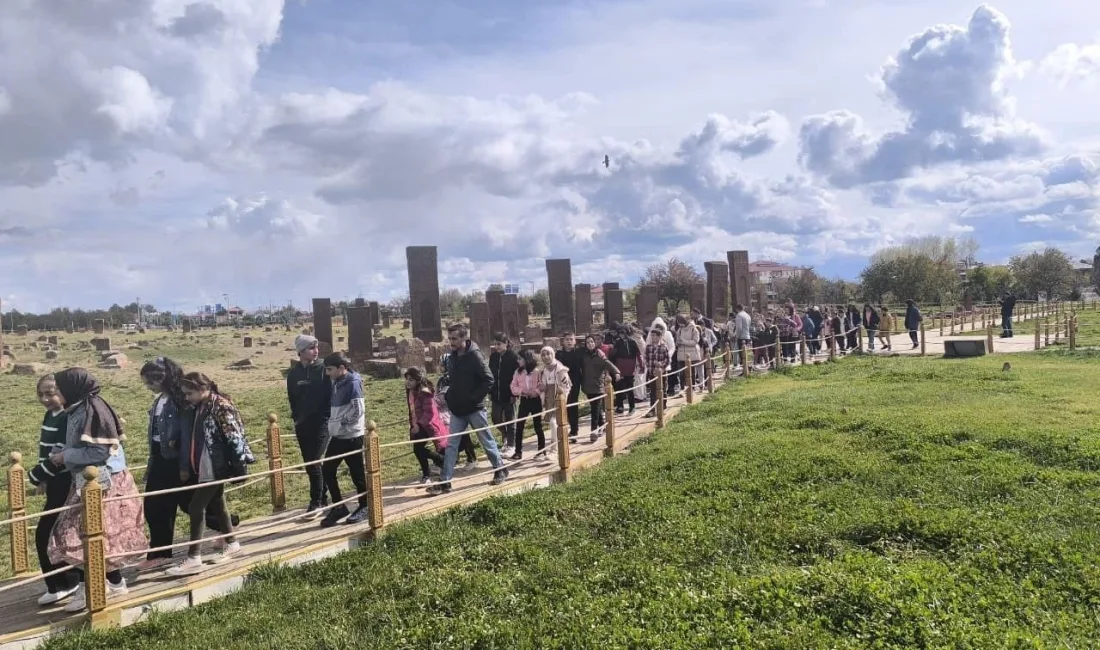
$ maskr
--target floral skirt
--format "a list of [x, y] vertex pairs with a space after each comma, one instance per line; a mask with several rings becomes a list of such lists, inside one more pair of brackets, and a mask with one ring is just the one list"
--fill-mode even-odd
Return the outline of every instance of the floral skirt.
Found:
[[[143, 560], [148, 543], [144, 530], [143, 498], [135, 498], [105, 503], [105, 532], [106, 552], [108, 556], [120, 553], [134, 554], [107, 560], [107, 571], [115, 570], [128, 565], [136, 564]], [[81, 497], [74, 487], [70, 493], [65, 505], [77, 505], [78, 507], [60, 513], [51, 533], [48, 546], [49, 560], [56, 564], [78, 565], [84, 562]], [[111, 475], [111, 487], [104, 495], [104, 499], [139, 494], [130, 471], [124, 471]]]

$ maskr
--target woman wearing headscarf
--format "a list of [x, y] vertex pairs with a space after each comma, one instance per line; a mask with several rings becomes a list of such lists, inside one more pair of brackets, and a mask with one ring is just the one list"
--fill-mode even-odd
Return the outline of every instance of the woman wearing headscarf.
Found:
[[[50, 456], [55, 465], [63, 464], [73, 477], [73, 487], [65, 505], [75, 507], [60, 514], [51, 534], [47, 553], [54, 564], [82, 565], [84, 561], [82, 530], [81, 495], [86, 484], [83, 472], [88, 467], [99, 468], [97, 480], [104, 493], [106, 556], [126, 554], [107, 561], [107, 598], [128, 593], [128, 588], [120, 570], [124, 566], [139, 562], [148, 545], [144, 532], [143, 504], [132, 476], [127, 467], [122, 445], [124, 438], [121, 422], [113, 408], [100, 396], [100, 387], [95, 377], [83, 368], [69, 368], [55, 375], [55, 382], [67, 405], [68, 416], [65, 447]], [[82, 569], [78, 569], [82, 583], [64, 611], [77, 612], [87, 607], [83, 580], [100, 578], [96, 576], [85, 576]], [[120, 497], [136, 497], [120, 500], [112, 500]]]

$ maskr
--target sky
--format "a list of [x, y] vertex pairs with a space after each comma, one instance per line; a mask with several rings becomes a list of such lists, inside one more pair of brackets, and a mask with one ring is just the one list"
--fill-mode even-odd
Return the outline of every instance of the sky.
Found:
[[5, 0], [0, 6], [0, 292], [5, 310], [44, 311], [57, 306], [101, 307], [140, 299], [161, 309], [184, 310], [224, 300], [248, 308], [326, 297], [386, 300], [406, 294], [405, 246], [438, 245], [441, 287], [469, 290], [507, 281], [527, 290], [546, 284], [544, 258], [572, 258], [574, 282], [633, 284], [647, 266], [676, 257], [697, 265], [742, 248], [752, 257], [814, 267], [822, 276], [855, 279], [874, 250], [928, 234], [975, 237], [981, 260], [994, 263], [1050, 245], [1089, 259], [1100, 240], [1100, 2], [1005, 0], [979, 6], [944, 0], [452, 0]]

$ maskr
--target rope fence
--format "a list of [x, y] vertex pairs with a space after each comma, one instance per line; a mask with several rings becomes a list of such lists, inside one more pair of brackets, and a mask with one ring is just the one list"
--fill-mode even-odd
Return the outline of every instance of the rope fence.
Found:
[[[0, 594], [72, 568], [67, 566], [46, 574], [29, 574], [28, 521], [78, 508], [84, 509], [85, 567], [104, 567], [107, 560], [191, 546], [190, 540], [132, 553], [105, 555], [104, 520], [106, 504], [156, 495], [176, 493], [214, 485], [225, 485], [226, 494], [268, 482], [274, 519], [246, 529], [202, 539], [198, 544], [230, 538], [249, 538], [302, 518], [301, 512], [286, 513], [286, 474], [304, 473], [307, 468], [362, 454], [366, 471], [367, 490], [322, 508], [323, 512], [366, 497], [370, 536], [384, 528], [383, 501], [399, 495], [384, 496], [384, 490], [406, 490], [412, 485], [399, 483], [382, 486], [381, 465], [416, 453], [414, 449], [382, 459], [383, 450], [451, 440], [461, 436], [484, 433], [540, 418], [550, 427], [549, 440], [535, 453], [540, 462], [552, 463], [551, 455], [556, 451], [557, 467], [552, 476], [563, 482], [571, 477], [571, 464], [568, 409], [588, 405], [605, 410], [605, 422], [596, 432], [604, 437], [604, 456], [613, 456], [617, 449], [616, 397], [644, 389], [651, 403], [645, 417], [654, 416], [656, 429], [664, 428], [668, 400], [682, 395], [686, 405], [694, 403], [697, 391], [714, 392], [720, 361], [723, 379], [733, 379], [735, 369], [741, 368], [740, 377], [749, 378], [761, 361], [776, 369], [824, 355], [835, 360], [843, 340], [856, 336], [853, 351], [865, 351], [865, 339], [871, 336], [919, 333], [920, 355], [926, 354], [926, 328], [923, 321], [918, 330], [898, 329], [868, 332], [861, 325], [819, 337], [783, 337], [759, 346], [730, 340], [721, 350], [666, 368], [645, 368], [646, 378], [616, 391], [613, 382], [606, 382], [600, 396], [584, 396], [569, 404], [563, 391], [558, 390], [554, 404], [535, 414], [425, 439], [409, 439], [380, 443], [377, 422], [368, 423], [363, 449], [284, 466], [281, 440], [294, 435], [281, 433], [276, 413], [269, 414], [266, 435], [249, 441], [255, 444], [266, 442], [268, 468], [245, 476], [117, 497], [106, 498], [97, 479], [99, 469], [92, 467], [84, 469], [85, 482], [80, 503], [35, 513], [26, 513], [26, 474], [19, 451], [10, 455], [8, 502], [10, 517], [0, 522], [11, 538], [11, 570], [17, 580], [0, 586]], [[1034, 320], [1035, 348], [1049, 343], [1052, 330], [1056, 341], [1063, 335], [1073, 350], [1079, 325], [1075, 310], [1068, 310], [1060, 303], [1032, 303], [1022, 305], [1020, 321]], [[970, 331], [986, 330], [991, 352], [994, 314], [986, 307], [958, 321], [960, 333], [969, 325]], [[97, 612], [106, 608], [106, 596], [95, 580], [86, 580], [88, 611]], [[510, 470], [531, 459], [506, 459], [501, 456], [496, 467], [474, 473], [464, 473], [463, 478], [475, 478]], [[453, 477], [441, 478], [415, 487], [449, 485]], [[386, 423], [386, 428], [409, 425], [404, 419]], [[672, 379], [680, 386], [674, 394], [667, 394]]]

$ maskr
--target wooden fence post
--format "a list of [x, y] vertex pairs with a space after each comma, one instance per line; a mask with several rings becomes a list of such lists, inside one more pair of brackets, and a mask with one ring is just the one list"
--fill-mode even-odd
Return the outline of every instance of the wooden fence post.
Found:
[[[26, 516], [26, 474], [24, 469], [21, 465], [22, 455], [18, 450], [10, 453], [10, 466], [8, 470], [8, 505], [11, 519]], [[18, 576], [29, 572], [27, 521], [20, 520], [9, 525], [10, 554], [12, 574]]]
[[[367, 423], [366, 439], [364, 443], [363, 452], [367, 475], [368, 497], [368, 519], [370, 527], [367, 538], [374, 539], [381, 535], [385, 526], [383, 506], [383, 492], [381, 472], [381, 461], [380, 444], [376, 422], [372, 420]], [[448, 444], [458, 444], [457, 438], [451, 438]]]
[[733, 360], [734, 354], [731, 346], [727, 343], [724, 354], [724, 361], [725, 365], [724, 374], [724, 378], [727, 382], [731, 377], [734, 364]]
[[994, 350], [993, 345], [993, 328], [990, 324], [986, 329], [987, 354], [992, 354]]
[[950, 334], [953, 335], [955, 334], [955, 328], [956, 314], [952, 311], [951, 321]]
[[278, 513], [284, 511], [286, 507], [285, 475], [281, 470], [283, 466], [280, 429], [277, 421], [279, 417], [274, 413], [270, 413], [268, 417], [267, 438], [266, 442], [269, 468], [273, 473], [269, 475], [270, 493], [273, 513]]
[[656, 400], [655, 408], [656, 420], [656, 428], [660, 429], [664, 427], [665, 403], [665, 367], [660, 367], [657, 371], [657, 375], [655, 384]]
[[1076, 348], [1076, 311], [1072, 311], [1069, 318], [1068, 331], [1069, 348], [1072, 353]]
[[708, 358], [704, 366], [707, 371], [706, 382], [707, 392], [712, 395], [715, 391], [715, 382], [714, 378], [715, 370], [714, 359], [708, 356]]
[[862, 324], [857, 327], [858, 346], [858, 350], [861, 354], [865, 351], [864, 338], [864, 328]]
[[559, 483], [564, 483], [569, 481], [571, 477], [570, 467], [571, 461], [569, 442], [569, 429], [566, 396], [562, 391], [557, 391], [556, 411], [557, 447], [559, 470], [555, 475], [554, 482]]
[[941, 316], [939, 319], [939, 336], [942, 337], [944, 336], [944, 319], [941, 314]]
[[782, 356], [781, 337], [776, 339], [775, 345], [774, 353], [775, 351], [775, 366], [777, 370], [782, 364]]
[[807, 342], [804, 333], [800, 338], [800, 349], [801, 363], [804, 367], [808, 362], [807, 349]]
[[604, 397], [605, 421], [605, 443], [604, 456], [609, 457], [613, 456], [615, 452], [616, 433], [615, 412], [615, 391], [613, 382], [608, 382]]
[[685, 383], [685, 396], [687, 404], [692, 404], [694, 400], [694, 384], [693, 363], [689, 355], [689, 357], [685, 363], [683, 370], [682, 378]]
[[1044, 345], [1045, 347], [1050, 345], [1050, 320], [1049, 316], [1044, 318], [1043, 327], [1044, 325]]
[[920, 324], [920, 355], [925, 357], [926, 353], [926, 336], [925, 327], [923, 321]]
[[85, 482], [82, 491], [82, 517], [84, 565], [84, 583], [86, 603], [94, 626], [106, 606], [106, 582], [104, 577], [106, 573], [105, 530], [105, 516], [102, 489], [98, 478], [100, 469], [94, 466], [84, 468], [83, 475]]
[[741, 351], [743, 372], [742, 373], [742, 377], [748, 378], [751, 374], [751, 366], [750, 353], [751, 341], [748, 346], [742, 346]]
[[1034, 343], [1034, 349], [1039, 350], [1041, 346], [1040, 335], [1041, 337], [1041, 322], [1037, 319], [1035, 320]]

